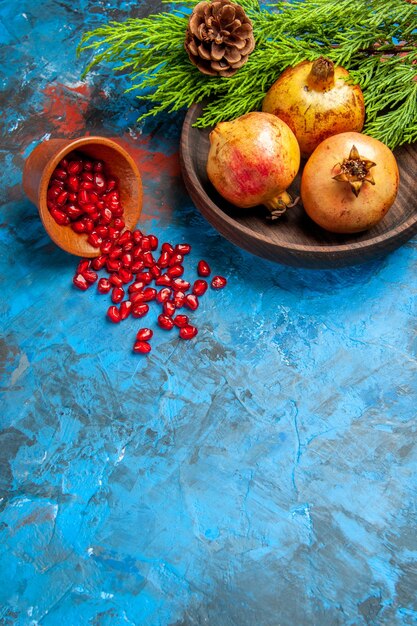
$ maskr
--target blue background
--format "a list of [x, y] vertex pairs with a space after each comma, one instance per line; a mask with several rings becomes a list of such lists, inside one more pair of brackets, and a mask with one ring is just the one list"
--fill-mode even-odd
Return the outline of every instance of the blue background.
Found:
[[[126, 79], [101, 66], [82, 84], [79, 79], [86, 59], [77, 60], [75, 50], [83, 31], [109, 20], [144, 14], [150, 3], [34, 0], [0, 3], [2, 105], [0, 271], [1, 308], [0, 555], [0, 623], [29, 625], [264, 626], [417, 624], [416, 457], [417, 247], [414, 239], [383, 260], [343, 269], [315, 271], [290, 268], [253, 257], [225, 241], [206, 222], [192, 204], [182, 184], [178, 162], [178, 146], [183, 114], [136, 125], [141, 106], [132, 93], [125, 96]], [[156, 327], [149, 358], [133, 354], [131, 348], [140, 321], [131, 319], [114, 326], [104, 316], [109, 302], [94, 289], [82, 294], [71, 286], [76, 259], [57, 248], [44, 233], [36, 208], [23, 195], [21, 176], [24, 160], [40, 140], [58, 136], [76, 137], [87, 133], [119, 137], [138, 159], [146, 194], [140, 227], [168, 242], [188, 241], [193, 247], [186, 270], [194, 279], [196, 262], [202, 257], [229, 280], [227, 290], [207, 293], [193, 319], [199, 328], [198, 338], [188, 343]]]

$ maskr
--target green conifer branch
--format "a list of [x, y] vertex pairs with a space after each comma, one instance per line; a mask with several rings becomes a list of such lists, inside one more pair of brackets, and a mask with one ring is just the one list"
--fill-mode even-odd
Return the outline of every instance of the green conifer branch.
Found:
[[128, 73], [131, 83], [129, 90], [138, 92], [138, 97], [149, 104], [149, 109], [139, 120], [164, 111], [171, 112], [190, 107], [194, 102], [205, 102], [205, 107], [197, 125], [203, 128], [259, 108], [266, 92], [284, 69], [305, 59], [313, 60], [322, 54], [348, 69], [354, 81], [360, 84], [364, 93], [367, 116], [364, 131], [388, 144], [391, 148], [417, 139], [417, 5], [406, 0], [303, 0], [283, 1], [263, 6], [256, 0], [240, 0], [242, 5], [253, 24], [256, 46], [247, 63], [231, 78], [209, 77], [202, 74], [190, 62], [184, 48], [185, 29], [195, 1], [180, 0], [169, 3], [183, 7], [142, 18], [131, 18], [122, 23], [111, 22], [83, 35], [78, 52], [91, 53], [83, 77], [100, 63], [111, 63], [114, 69]]

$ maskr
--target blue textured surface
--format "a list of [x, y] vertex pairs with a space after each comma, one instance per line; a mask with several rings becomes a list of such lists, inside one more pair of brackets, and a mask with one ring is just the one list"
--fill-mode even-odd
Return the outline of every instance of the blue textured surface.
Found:
[[[195, 210], [180, 180], [177, 151], [182, 115], [137, 128], [138, 102], [123, 93], [124, 81], [100, 67], [85, 83], [78, 82], [83, 65], [74, 55], [81, 32], [101, 22], [138, 14], [131, 2], [47, 1], [0, 2], [2, 82], [2, 205], [0, 239], [1, 338], [0, 527], [0, 624], [38, 625], [259, 626], [413, 625], [417, 623], [416, 458], [417, 247], [415, 239], [382, 261], [334, 271], [307, 271], [271, 264], [244, 253], [221, 238]], [[93, 290], [81, 294], [70, 285], [76, 261], [53, 245], [44, 232], [35, 207], [25, 198], [20, 184], [23, 160], [44, 136], [78, 136], [87, 131], [121, 137], [138, 159], [146, 191], [141, 227], [168, 241], [187, 241], [193, 245], [190, 267], [203, 257], [230, 280], [226, 291], [206, 294], [194, 316], [200, 331], [194, 342], [183, 342], [157, 328], [149, 359], [131, 353], [132, 340], [141, 322], [131, 319], [116, 327], [105, 320], [106, 301]]]

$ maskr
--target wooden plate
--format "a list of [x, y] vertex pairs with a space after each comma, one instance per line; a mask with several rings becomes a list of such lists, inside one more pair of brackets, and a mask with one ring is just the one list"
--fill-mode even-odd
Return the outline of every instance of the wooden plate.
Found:
[[[218, 194], [208, 179], [206, 172], [206, 164], [209, 147], [209, 129], [200, 129], [192, 127], [202, 111], [201, 105], [193, 105], [188, 111], [183, 126], [180, 147], [181, 168], [186, 187], [195, 205], [210, 223], [225, 237], [238, 246], [258, 256], [290, 265], [313, 268], [328, 268], [359, 263], [385, 255], [409, 239], [417, 230], [417, 197], [415, 182], [417, 178], [417, 144], [404, 146], [395, 151], [399, 166], [401, 179], [399, 193], [395, 203], [382, 221], [372, 229], [356, 235], [338, 235], [329, 233], [314, 224], [307, 216], [300, 205], [290, 209], [281, 219], [272, 223], [265, 220], [265, 209], [261, 207], [243, 212], [227, 202]], [[290, 190], [294, 197], [299, 195], [300, 176], [298, 176]]]

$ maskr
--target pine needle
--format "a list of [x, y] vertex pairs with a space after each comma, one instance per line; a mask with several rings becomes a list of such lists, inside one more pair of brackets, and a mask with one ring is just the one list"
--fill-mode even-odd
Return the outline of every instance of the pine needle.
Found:
[[417, 5], [406, 0], [294, 0], [261, 6], [257, 0], [240, 0], [242, 5], [253, 24], [256, 46], [248, 61], [234, 76], [227, 78], [204, 76], [189, 60], [184, 47], [185, 30], [195, 1], [178, 0], [179, 8], [142, 18], [131, 18], [123, 22], [111, 22], [83, 35], [78, 51], [91, 54], [83, 76], [100, 63], [110, 63], [114, 70], [128, 73], [131, 84], [129, 91], [134, 91], [150, 107], [137, 121], [164, 111], [171, 112], [190, 107], [194, 103], [205, 103], [203, 113], [195, 125], [207, 127], [260, 108], [265, 94], [284, 69], [306, 59], [313, 60], [322, 54], [350, 71], [353, 80], [359, 83], [364, 93], [367, 116], [364, 132], [384, 142], [392, 148], [417, 139]]

